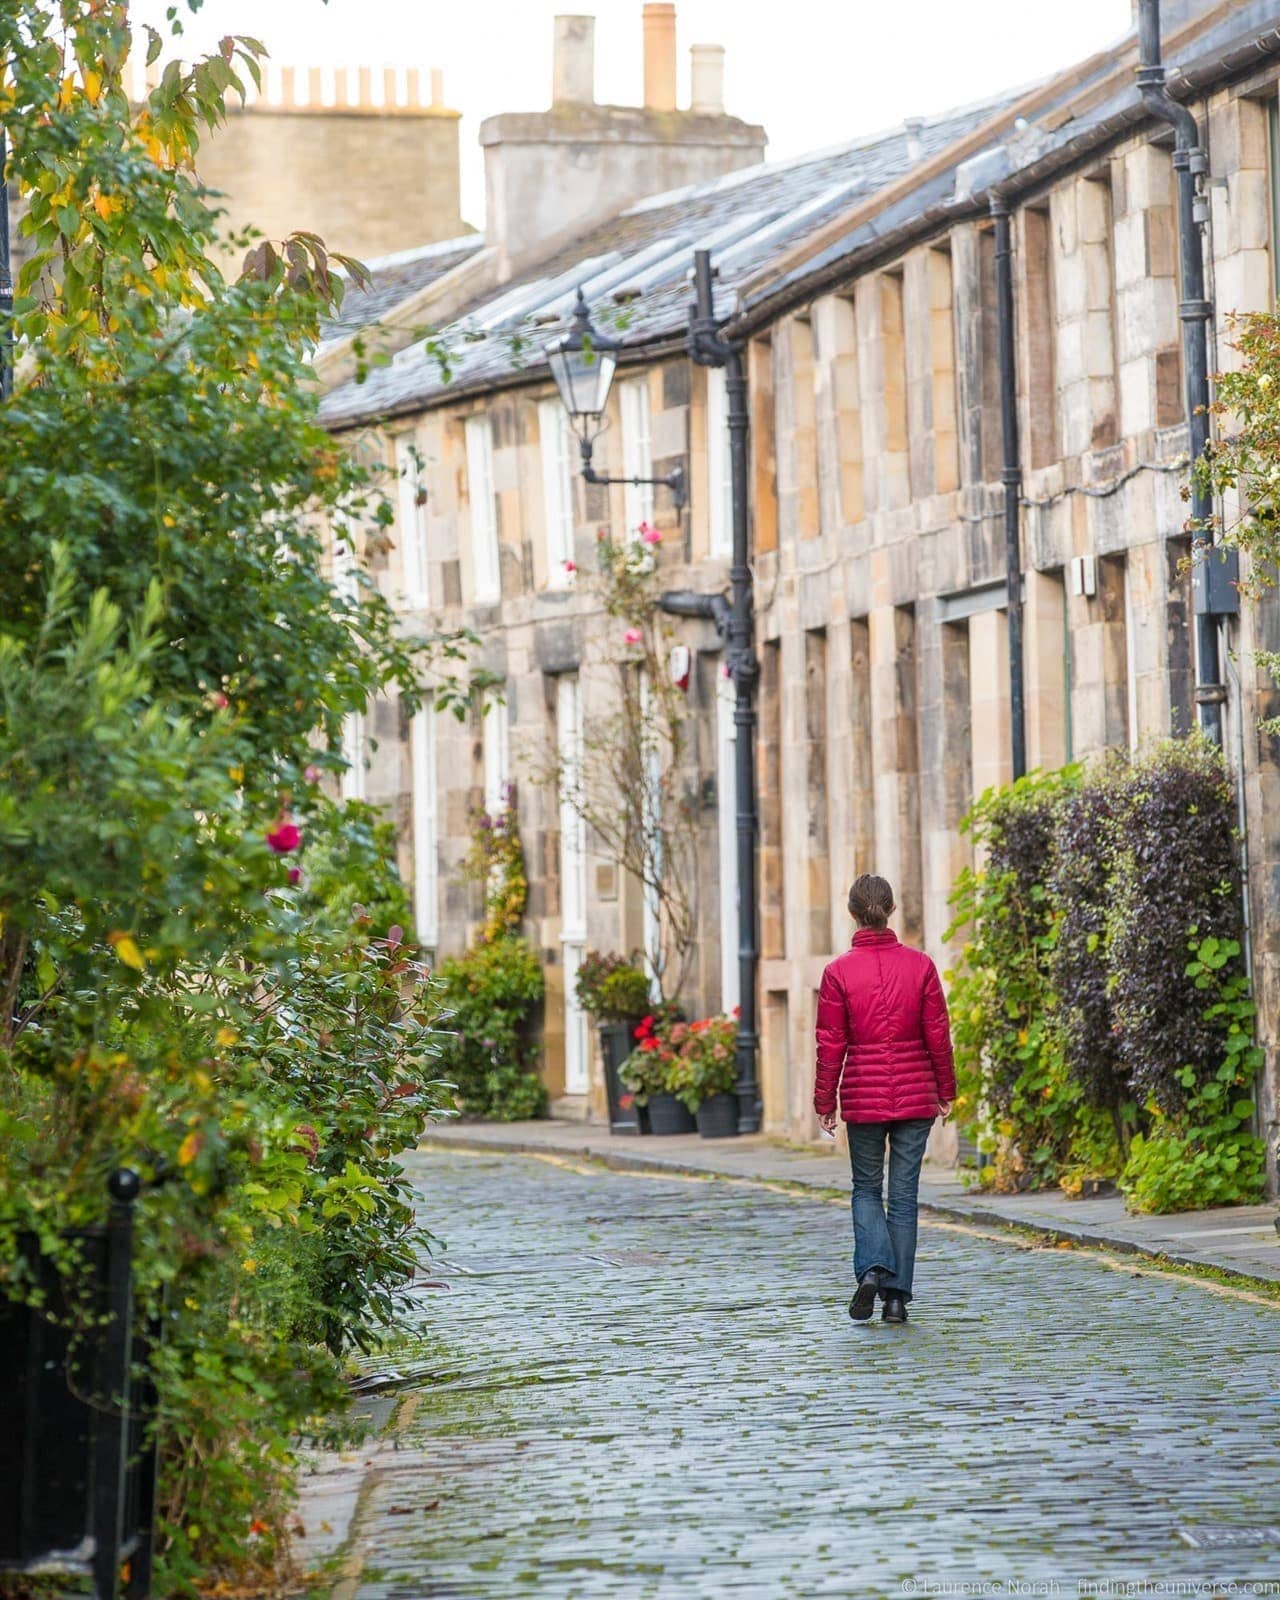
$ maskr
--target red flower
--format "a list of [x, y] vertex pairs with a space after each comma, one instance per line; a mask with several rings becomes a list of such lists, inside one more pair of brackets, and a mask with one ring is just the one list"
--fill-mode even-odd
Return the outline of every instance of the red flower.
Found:
[[567, 559], [561, 562], [566, 573], [571, 575], [577, 572], [576, 563], [571, 560]]
[[645, 1052], [652, 1052], [660, 1049], [660, 1041], [651, 1036], [643, 1039], [640, 1044], [639, 1048]]
[[634, 1102], [634, 1096], [631, 1094], [624, 1094], [619, 1097], [619, 1108], [624, 1110], [630, 1109]]
[[278, 854], [287, 854], [297, 849], [301, 841], [300, 829], [292, 822], [285, 821], [280, 823], [266, 834], [266, 841], [272, 851]]
[[289, 868], [287, 874], [287, 880], [290, 885], [295, 885], [301, 880], [301, 868], [295, 865]]
[[653, 1015], [643, 1017], [633, 1032], [633, 1036], [637, 1039], [645, 1039], [651, 1035], [655, 1020]]

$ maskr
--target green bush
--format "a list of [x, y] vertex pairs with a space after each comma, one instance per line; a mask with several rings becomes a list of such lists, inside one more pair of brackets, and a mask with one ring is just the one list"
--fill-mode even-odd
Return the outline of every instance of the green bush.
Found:
[[962, 1117], [995, 1159], [991, 1180], [1003, 1188], [1052, 1181], [1076, 1191], [1090, 1178], [1115, 1178], [1133, 1209], [1163, 1211], [1254, 1200], [1262, 1193], [1263, 1146], [1252, 1133], [1252, 1085], [1263, 1056], [1253, 1042], [1254, 1010], [1243, 968], [1234, 794], [1220, 754], [1196, 736], [1159, 744], [1133, 762], [1113, 757], [1095, 766], [1082, 781], [1075, 770], [1032, 778], [982, 797], [967, 820], [983, 864], [960, 878], [953, 900], [966, 940], [952, 990]]
[[[172, 1600], [218, 1589], [276, 1593], [289, 1573], [288, 1538], [298, 1437], [342, 1407], [345, 1351], [370, 1345], [393, 1318], [423, 1245], [396, 1158], [449, 1101], [437, 1081], [436, 991], [406, 945], [387, 935], [408, 920], [387, 833], [369, 809], [326, 799], [323, 779], [340, 771], [343, 724], [384, 689], [411, 711], [442, 658], [457, 659], [459, 638], [407, 641], [359, 557], [382, 546], [394, 515], [380, 476], [320, 426], [310, 355], [344, 281], [313, 236], [255, 248], [238, 277], [228, 277], [213, 210], [190, 170], [200, 137], [258, 69], [259, 47], [231, 38], [209, 58], [171, 67], [139, 104], [130, 100], [132, 38], [123, 6], [17, 0], [0, 9], [12, 181], [24, 200], [24, 255], [12, 315], [22, 368], [0, 407], [0, 1198], [0, 1295], [30, 1303], [36, 1267], [17, 1242], [29, 1235], [44, 1262], [75, 1281], [70, 1230], [105, 1219], [107, 1172], [131, 1164], [150, 1184], [138, 1208], [135, 1267], [140, 1315], [164, 1316], [157, 1366], [161, 1445], [156, 1593]], [[357, 581], [339, 590], [329, 582], [324, 531], [335, 526], [350, 541]]]
[[466, 1114], [498, 1120], [520, 1120], [545, 1114], [546, 1088], [536, 1074], [537, 1048], [532, 1039], [532, 1020], [544, 994], [544, 979], [535, 949], [523, 939], [509, 933], [441, 962], [437, 970], [449, 1033], [441, 1057], [441, 1072], [456, 1087], [459, 1109]]
[[575, 996], [584, 1011], [602, 1021], [629, 1021], [643, 1016], [651, 1007], [650, 981], [638, 957], [627, 958], [617, 954], [588, 951], [579, 966], [575, 979]]

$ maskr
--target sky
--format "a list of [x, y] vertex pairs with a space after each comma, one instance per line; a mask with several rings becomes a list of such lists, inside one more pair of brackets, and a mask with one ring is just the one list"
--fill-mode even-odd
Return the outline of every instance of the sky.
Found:
[[[676, 0], [680, 104], [688, 104], [688, 45], [710, 41], [726, 48], [726, 110], [767, 128], [770, 160], [800, 155], [923, 115], [980, 100], [995, 91], [1030, 83], [1111, 43], [1130, 25], [1130, 0], [852, 0]], [[484, 188], [477, 129], [484, 118], [499, 112], [546, 109], [550, 99], [553, 16], [572, 9], [596, 16], [596, 99], [603, 103], [638, 104], [642, 97], [641, 0], [394, 0], [204, 0], [193, 19], [181, 0], [186, 24], [183, 53], [203, 52], [226, 33], [247, 33], [261, 40], [276, 63], [299, 66], [415, 66], [443, 69], [445, 102], [461, 112], [463, 212], [468, 221], [483, 226]], [[172, 0], [132, 0], [134, 19], [161, 27]]]

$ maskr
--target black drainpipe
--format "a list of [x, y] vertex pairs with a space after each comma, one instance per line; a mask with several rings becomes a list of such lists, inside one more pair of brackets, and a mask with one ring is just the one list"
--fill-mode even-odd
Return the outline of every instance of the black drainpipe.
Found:
[[997, 338], [1002, 421], [1005, 554], [1011, 722], [1012, 775], [1015, 780], [1025, 775], [1027, 768], [1023, 632], [1022, 575], [1020, 544], [1020, 506], [1022, 490], [1017, 400], [1011, 231], [1009, 207], [1003, 197], [994, 195], [989, 206], [994, 221], [997, 304]]
[[[1169, 96], [1162, 62], [1159, 0], [1138, 0], [1139, 66], [1137, 80], [1144, 106], [1149, 114], [1175, 129], [1174, 165], [1177, 176], [1182, 297], [1180, 307], [1189, 445], [1193, 467], [1202, 458], [1209, 439], [1208, 324], [1214, 312], [1206, 291], [1197, 184], [1208, 165], [1194, 114]], [[1237, 566], [1233, 550], [1210, 558], [1212, 501], [1193, 469], [1191, 502], [1193, 526], [1193, 605], [1195, 616], [1195, 697], [1202, 729], [1220, 748], [1223, 743], [1223, 712], [1227, 689], [1220, 680], [1219, 617], [1238, 611]]]
[[723, 339], [715, 319], [709, 251], [697, 250], [694, 255], [695, 302], [690, 314], [688, 353], [694, 364], [725, 368], [732, 499], [731, 597], [676, 591], [662, 594], [659, 605], [670, 613], [711, 618], [725, 642], [727, 663], [735, 686], [735, 794], [737, 834], [739, 1013], [735, 1055], [739, 1133], [755, 1133], [761, 1125], [761, 1102], [758, 1073], [757, 981], [758, 977], [755, 748], [757, 724], [755, 691], [760, 668], [753, 647], [753, 608], [747, 489], [748, 451], [747, 385], [741, 343]]

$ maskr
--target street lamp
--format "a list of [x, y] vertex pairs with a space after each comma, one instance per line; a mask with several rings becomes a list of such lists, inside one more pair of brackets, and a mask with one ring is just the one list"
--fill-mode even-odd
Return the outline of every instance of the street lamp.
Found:
[[665, 477], [613, 476], [597, 473], [592, 464], [593, 444], [605, 426], [604, 416], [622, 344], [594, 327], [582, 290], [578, 289], [571, 331], [547, 346], [547, 360], [572, 428], [579, 441], [582, 479], [591, 484], [663, 485], [671, 490], [678, 511], [684, 507], [686, 491], [684, 468], [680, 463]]

